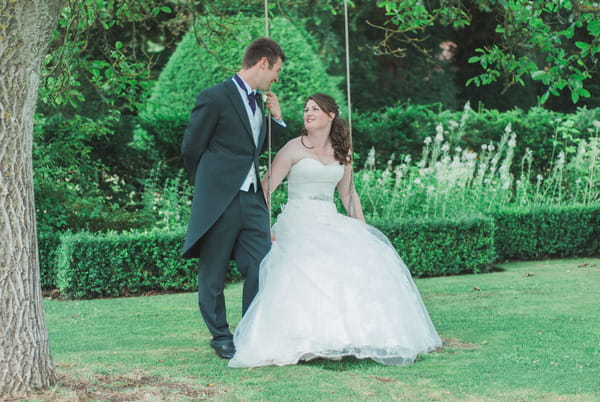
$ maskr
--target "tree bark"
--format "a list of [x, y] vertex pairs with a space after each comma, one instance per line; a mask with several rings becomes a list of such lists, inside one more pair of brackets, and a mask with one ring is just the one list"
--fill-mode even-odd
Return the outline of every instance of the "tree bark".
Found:
[[54, 368], [50, 354], [41, 293], [38, 257], [33, 185], [32, 157], [33, 123], [40, 79], [41, 66], [64, 0], [0, 0], [0, 244], [0, 395], [15, 395], [35, 389], [48, 388], [54, 381]]

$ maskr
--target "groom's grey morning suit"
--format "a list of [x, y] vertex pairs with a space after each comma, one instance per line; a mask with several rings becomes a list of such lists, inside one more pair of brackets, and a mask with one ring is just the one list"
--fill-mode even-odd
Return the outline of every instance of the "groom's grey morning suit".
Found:
[[[248, 88], [244, 88], [231, 79], [202, 92], [198, 97], [183, 139], [182, 152], [185, 166], [194, 185], [194, 192], [190, 219], [184, 245], [183, 257], [188, 258], [200, 257], [198, 274], [200, 310], [213, 337], [213, 343], [232, 338], [226, 319], [223, 291], [229, 260], [235, 258], [239, 271], [246, 276], [243, 294], [243, 312], [247, 309], [258, 289], [258, 268], [260, 262], [271, 246], [268, 210], [262, 191], [258, 172], [259, 156], [264, 147], [267, 129], [266, 114], [260, 101], [257, 110], [253, 113], [246, 98]], [[286, 129], [278, 123], [272, 122], [272, 136], [277, 137]]]

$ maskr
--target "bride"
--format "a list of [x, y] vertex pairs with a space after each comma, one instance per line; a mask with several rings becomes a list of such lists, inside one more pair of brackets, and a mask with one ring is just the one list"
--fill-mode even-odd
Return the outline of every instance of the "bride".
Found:
[[[339, 117], [339, 108], [331, 96], [317, 93], [309, 97], [305, 103], [303, 135], [288, 142], [275, 157], [270, 171], [272, 192], [288, 176], [288, 201], [272, 230], [274, 240], [271, 250], [261, 262], [258, 293], [237, 327], [234, 336], [236, 353], [229, 363], [229, 367], [253, 367], [269, 365], [288, 365], [315, 358], [339, 359], [345, 356], [369, 358], [381, 363], [404, 365], [413, 363], [418, 354], [429, 352], [441, 346], [441, 342], [407, 268], [386, 237], [379, 231], [365, 222], [359, 198], [351, 183], [351, 152], [347, 129]], [[336, 187], [349, 217], [337, 212], [333, 197]], [[263, 188], [268, 189], [266, 176], [263, 180]]]

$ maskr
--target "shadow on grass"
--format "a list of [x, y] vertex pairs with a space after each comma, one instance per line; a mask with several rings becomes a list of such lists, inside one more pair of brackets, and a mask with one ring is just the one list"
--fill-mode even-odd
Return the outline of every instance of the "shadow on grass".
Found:
[[301, 361], [297, 364], [319, 368], [330, 371], [340, 371], [340, 372], [360, 369], [371, 366], [379, 366], [380, 364], [368, 358], [363, 359], [359, 359], [353, 356], [348, 356], [339, 360], [335, 360], [323, 358], [317, 358], [307, 361]]
[[[322, 369], [324, 370], [342, 372], [347, 371], [364, 369], [370, 367], [381, 366], [381, 363], [376, 362], [368, 358], [360, 359], [353, 356], [347, 356], [337, 360], [322, 358], [317, 358], [306, 361], [301, 360], [298, 364]], [[429, 353], [442, 353], [464, 349], [467, 350], [478, 349], [482, 346], [476, 344], [464, 342], [458, 339], [442, 338], [443, 343], [441, 347]], [[417, 363], [423, 360], [422, 355], [419, 355], [415, 361]]]

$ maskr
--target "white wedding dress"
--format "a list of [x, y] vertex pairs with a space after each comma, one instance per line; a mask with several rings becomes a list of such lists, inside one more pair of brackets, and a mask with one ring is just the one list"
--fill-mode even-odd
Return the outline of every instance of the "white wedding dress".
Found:
[[229, 367], [250, 367], [294, 364], [301, 360], [308, 360], [319, 357], [337, 359], [346, 356], [369, 358], [384, 364], [411, 364], [419, 354], [434, 350], [442, 344], [407, 268], [385, 236], [375, 228], [360, 221], [338, 213], [333, 198], [335, 187], [343, 175], [343, 166], [337, 162], [326, 166], [313, 158], [299, 160], [292, 168], [288, 177], [288, 201], [272, 230], [276, 238], [270, 251], [261, 263], [258, 294], [238, 325], [234, 335], [235, 355], [229, 362]]

